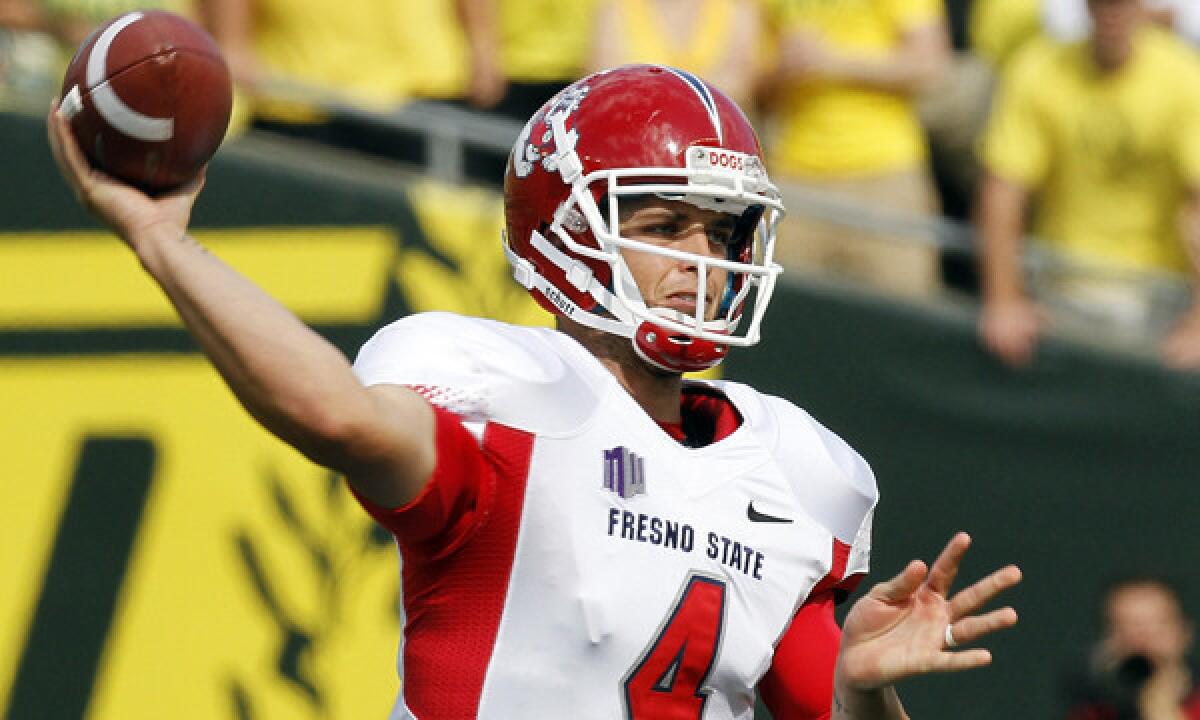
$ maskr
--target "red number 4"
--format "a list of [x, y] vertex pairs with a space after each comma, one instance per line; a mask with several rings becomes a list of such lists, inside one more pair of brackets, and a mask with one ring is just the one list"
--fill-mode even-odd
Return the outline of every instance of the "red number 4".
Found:
[[724, 623], [725, 584], [719, 580], [698, 575], [692, 575], [658, 635], [626, 677], [623, 684], [627, 718], [634, 720], [696, 720], [701, 716], [710, 691], [705, 686], [715, 661]]

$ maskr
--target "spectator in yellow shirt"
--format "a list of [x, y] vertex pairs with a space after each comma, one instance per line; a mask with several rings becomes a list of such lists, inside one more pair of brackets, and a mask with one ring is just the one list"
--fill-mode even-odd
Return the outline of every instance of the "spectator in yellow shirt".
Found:
[[[981, 150], [987, 173], [980, 201], [984, 305], [979, 328], [982, 344], [1011, 366], [1030, 362], [1043, 317], [1025, 290], [1020, 257], [1027, 209], [1036, 195], [1033, 234], [1069, 256], [1107, 267], [1185, 272], [1192, 268], [1187, 249], [1200, 250], [1200, 62], [1187, 47], [1167, 33], [1144, 24], [1140, 0], [1088, 0], [1094, 28], [1089, 39], [1075, 45], [1036, 40], [1015, 58], [1005, 76]], [[1200, 308], [1186, 314], [1164, 345], [1165, 360], [1176, 366], [1200, 366]], [[1118, 286], [1091, 279], [1067, 289], [1085, 301], [1112, 304], [1141, 302]]]
[[475, 106], [508, 116], [523, 123], [539, 109], [544, 102], [583, 74], [591, 36], [595, 0], [456, 0], [460, 19], [467, 39], [470, 59], [470, 79], [466, 98]]
[[35, 0], [35, 5], [39, 6], [50, 33], [61, 43], [68, 59], [98, 26], [119, 15], [136, 10], [162, 9], [190, 16], [200, 3], [189, 0]]
[[[774, 177], [857, 199], [871, 206], [924, 214], [937, 213], [938, 204], [928, 168], [926, 141], [913, 104], [916, 96], [939, 79], [951, 56], [942, 0], [774, 0], [770, 23], [777, 29], [779, 53], [772, 112], [774, 129], [768, 155]], [[786, 265], [840, 270], [853, 277], [908, 294], [927, 295], [939, 286], [938, 256], [932, 247], [871, 233], [851, 233], [847, 227], [814, 222], [792, 215], [782, 231], [777, 256]]]
[[[273, 121], [303, 123], [324, 122], [321, 104], [337, 100], [382, 112], [393, 111], [411, 98], [418, 83], [453, 84], [455, 75], [460, 86], [464, 84], [465, 62], [461, 46], [457, 58], [427, 52], [430, 38], [442, 38], [457, 27], [451, 0], [357, 0], [348, 3], [331, 0], [206, 0], [206, 9], [209, 23], [228, 60], [239, 86], [255, 99], [255, 114]], [[424, 42], [425, 56], [417, 57], [412, 51], [417, 42]]]
[[43, 23], [41, 8], [32, 0], [0, 0], [0, 28], [20, 30], [41, 30]]
[[[1043, 0], [972, 0], [966, 10], [962, 30], [967, 47], [958, 49], [940, 82], [923, 93], [919, 100], [918, 111], [929, 140], [932, 162], [945, 215], [964, 220], [969, 214], [982, 174], [976, 151], [979, 138], [987, 122], [996, 75], [1016, 49], [1041, 32], [1040, 6]], [[975, 270], [963, 267], [959, 277], [970, 285]], [[952, 18], [953, 7], [948, 1], [947, 6]], [[952, 261], [956, 262], [962, 259], [952, 256]], [[955, 265], [946, 267], [953, 273]]]
[[760, 0], [608, 0], [597, 7], [588, 71], [596, 71], [629, 63], [649, 63], [677, 67], [697, 75], [714, 84], [747, 111], [753, 106], [755, 92], [762, 68], [759, 51], [764, 31]]
[[1025, 43], [1042, 33], [1042, 0], [976, 0], [971, 8], [969, 24], [969, 38], [972, 51], [988, 62], [993, 69], [999, 72]]
[[356, 0], [348, 3], [331, 0], [203, 0], [199, 4], [203, 19], [222, 48], [237, 85], [232, 128], [237, 130], [251, 124], [258, 129], [416, 162], [423, 148], [411, 138], [378, 129], [339, 109], [347, 107], [382, 115], [398, 112], [412, 99], [460, 99], [466, 86], [466, 51], [453, 0]]

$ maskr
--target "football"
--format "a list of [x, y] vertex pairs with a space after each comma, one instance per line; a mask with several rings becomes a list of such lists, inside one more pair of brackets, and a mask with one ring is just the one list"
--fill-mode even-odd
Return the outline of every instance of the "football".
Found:
[[59, 110], [68, 118], [73, 133], [92, 166], [151, 193], [161, 193], [187, 183], [210, 160], [226, 135], [232, 104], [232, 83], [229, 71], [216, 42], [198, 25], [171, 12], [149, 10], [126, 13], [100, 26], [78, 49], [65, 74]]

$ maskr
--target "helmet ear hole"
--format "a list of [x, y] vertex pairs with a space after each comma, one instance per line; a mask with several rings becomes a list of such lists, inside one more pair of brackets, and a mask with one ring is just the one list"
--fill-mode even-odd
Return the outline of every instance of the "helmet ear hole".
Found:
[[563, 213], [562, 226], [565, 230], [574, 235], [582, 235], [588, 232], [590, 228], [586, 218], [580, 210], [575, 207], [571, 207]]

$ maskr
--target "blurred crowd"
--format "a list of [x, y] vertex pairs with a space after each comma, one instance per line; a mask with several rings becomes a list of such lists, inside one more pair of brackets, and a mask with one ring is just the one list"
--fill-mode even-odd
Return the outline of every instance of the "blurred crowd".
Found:
[[[1019, 368], [1032, 360], [1050, 308], [1072, 308], [1112, 331], [1147, 338], [1158, 323], [1161, 356], [1172, 366], [1200, 367], [1200, 309], [1192, 309], [1191, 282], [1200, 253], [1200, 2], [1193, 0], [357, 0], [0, 0], [0, 86], [11, 92], [41, 86], [52, 92], [69, 55], [97, 23], [134, 7], [158, 6], [190, 15], [207, 26], [223, 47], [239, 88], [239, 124], [363, 147], [363, 134], [332, 119], [328, 107], [340, 102], [382, 113], [398, 112], [415, 101], [434, 102], [522, 122], [556, 91], [588, 71], [629, 62], [657, 62], [688, 69], [719, 86], [749, 111], [762, 133], [773, 178], [796, 193], [849, 200], [864, 208], [919, 219], [950, 217], [974, 224], [973, 261], [960, 268], [948, 260], [938, 232], [794, 211], [782, 229], [776, 257], [792, 271], [832, 274], [909, 298], [939, 298], [948, 288], [980, 294], [980, 343], [1004, 363]], [[1028, 238], [1056, 261], [1030, 271]], [[402, 155], [395, 145], [371, 140], [370, 145]]]

